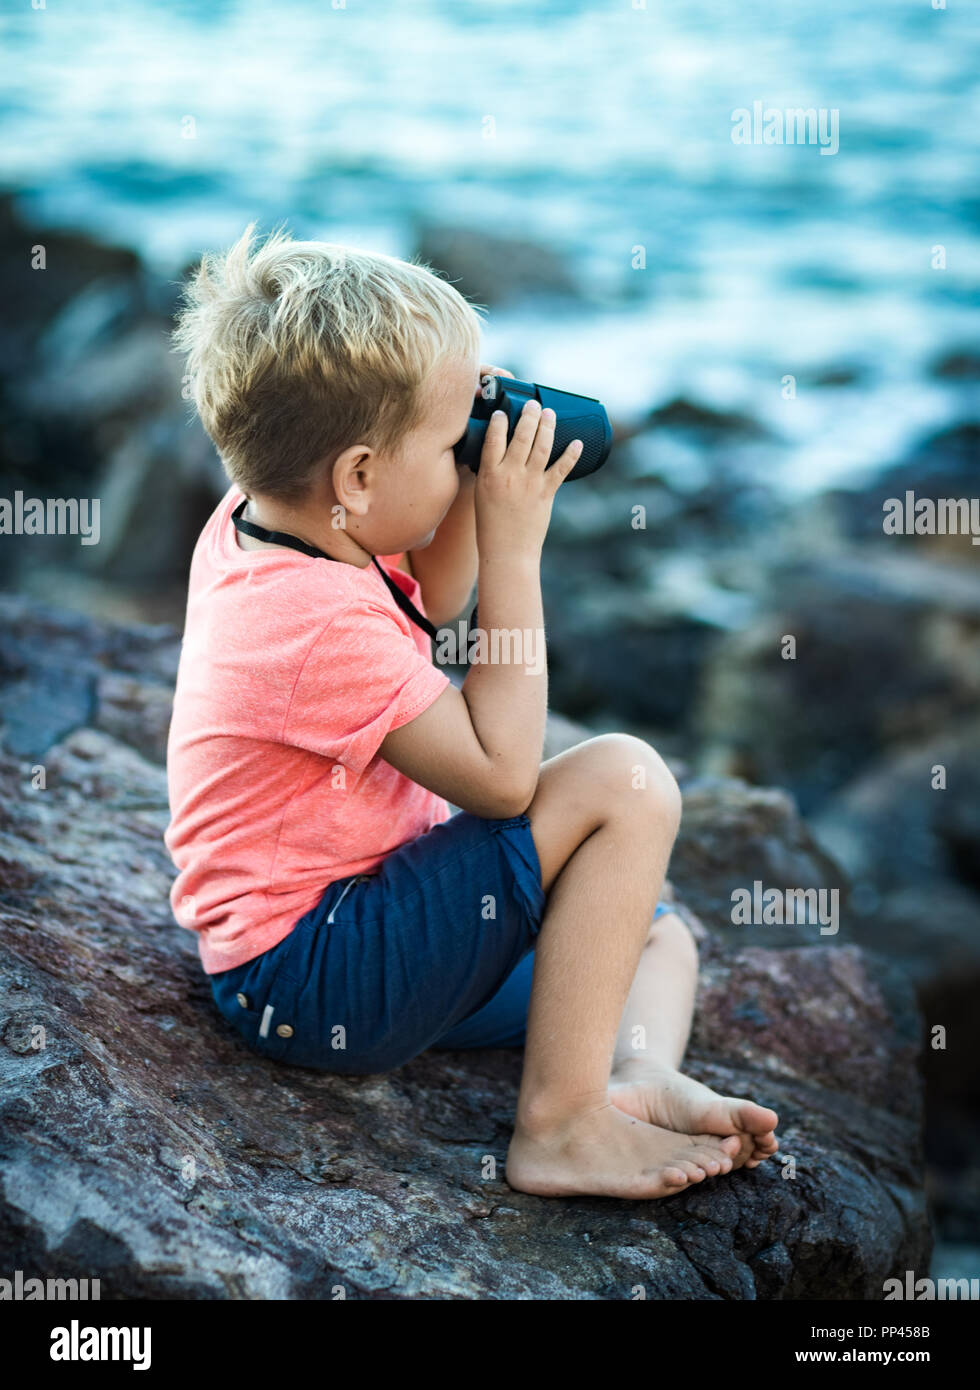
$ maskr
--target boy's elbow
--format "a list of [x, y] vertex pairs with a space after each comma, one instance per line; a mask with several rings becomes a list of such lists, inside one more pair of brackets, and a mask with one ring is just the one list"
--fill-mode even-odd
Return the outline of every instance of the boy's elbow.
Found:
[[474, 768], [465, 780], [465, 786], [453, 795], [452, 799], [459, 808], [484, 819], [507, 819], [523, 814], [533, 799], [537, 781], [537, 769], [533, 782], [513, 776], [498, 766], [485, 766], [479, 772]]
[[423, 590], [422, 596], [426, 614], [435, 628], [451, 627], [459, 619], [465, 616], [467, 605], [472, 594], [472, 589], [464, 591], [460, 590], [453, 594], [434, 596], [430, 599]]
[[481, 814], [487, 819], [509, 819], [521, 815], [529, 803], [515, 798], [503, 799], [498, 798], [487, 802], [485, 808]]
[[533, 781], [517, 779], [508, 782], [498, 781], [490, 790], [490, 803], [493, 809], [487, 814], [493, 818], [507, 819], [523, 814], [527, 809], [533, 798], [537, 782], [537, 768]]

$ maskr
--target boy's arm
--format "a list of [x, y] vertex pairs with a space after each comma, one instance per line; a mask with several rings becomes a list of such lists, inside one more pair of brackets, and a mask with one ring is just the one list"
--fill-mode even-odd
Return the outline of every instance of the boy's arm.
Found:
[[554, 440], [555, 414], [528, 402], [508, 444], [506, 416], [496, 411], [489, 424], [477, 480], [476, 515], [479, 542], [481, 627], [514, 633], [534, 649], [490, 659], [470, 666], [461, 691], [451, 685], [418, 716], [388, 734], [381, 745], [381, 755], [407, 777], [479, 817], [509, 817], [523, 812], [533, 797], [540, 768], [547, 704], [547, 677], [540, 582], [540, 556], [555, 493], [581, 454], [581, 441], [573, 441], [549, 471], [545, 471]]
[[406, 554], [400, 566], [418, 580], [426, 613], [437, 628], [451, 622], [462, 612], [472, 592], [477, 577], [478, 557], [477, 550], [474, 499], [475, 474], [468, 467], [460, 470], [460, 490], [429, 545]]
[[[467, 466], [460, 470], [460, 491], [428, 546], [406, 554], [398, 566], [418, 579], [426, 612], [434, 626], [439, 627], [454, 620], [468, 604], [477, 577], [478, 561], [474, 499], [476, 476]], [[480, 365], [481, 380], [488, 375], [514, 376], [510, 371], [489, 365]]]

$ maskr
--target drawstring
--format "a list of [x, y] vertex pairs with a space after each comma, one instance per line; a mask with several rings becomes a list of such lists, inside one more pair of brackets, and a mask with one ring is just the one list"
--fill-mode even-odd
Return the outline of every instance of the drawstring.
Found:
[[346, 885], [337, 902], [331, 910], [326, 920], [327, 925], [333, 923], [335, 914], [347, 894], [354, 885], [370, 875], [357, 875]]

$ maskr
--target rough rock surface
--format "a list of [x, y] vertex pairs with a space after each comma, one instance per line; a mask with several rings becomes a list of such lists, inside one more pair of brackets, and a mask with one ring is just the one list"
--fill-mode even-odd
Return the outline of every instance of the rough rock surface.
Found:
[[[975, 719], [980, 687], [976, 634], [980, 618], [980, 571], [903, 553], [883, 554], [788, 564], [770, 577], [780, 605], [716, 646], [704, 684], [699, 734], [713, 751], [712, 767], [748, 773], [754, 782], [791, 785], [806, 813], [845, 786], [882, 754], [900, 744], [926, 740], [962, 721]], [[796, 638], [796, 659], [781, 657], [784, 637]]]
[[[0, 192], [0, 276], [5, 308], [0, 328], [0, 468], [5, 477], [3, 496], [22, 488], [26, 496], [65, 496], [100, 499], [100, 543], [81, 549], [75, 536], [6, 537], [0, 549], [0, 574], [10, 586], [42, 564], [67, 564], [76, 574], [75, 584], [110, 579], [140, 588], [184, 582], [193, 543], [205, 519], [227, 486], [218, 457], [184, 395], [183, 362], [169, 347], [176, 286], [147, 270], [134, 252], [26, 219], [14, 198]], [[44, 247], [45, 273], [32, 269], [32, 247]]]
[[[845, 913], [849, 886], [840, 869], [821, 849], [798, 814], [792, 798], [780, 789], [749, 787], [737, 779], [703, 777], [685, 783], [683, 824], [671, 860], [671, 876], [684, 902], [707, 923], [725, 923], [728, 934], [736, 930], [731, 926], [732, 892], [737, 889], [751, 889], [756, 880], [766, 888], [836, 889]], [[814, 928], [808, 925], [766, 926], [766, 945], [780, 946], [814, 941]]]
[[0, 1248], [6, 1269], [101, 1279], [103, 1297], [266, 1298], [349, 1296], [363, 1298], [721, 1299], [878, 1298], [888, 1275], [927, 1268], [930, 1240], [922, 1192], [918, 1017], [909, 987], [881, 961], [841, 941], [771, 950], [761, 928], [734, 937], [722, 913], [736, 857], [747, 843], [795, 885], [822, 869], [790, 802], [728, 782], [699, 784], [679, 860], [679, 883], [700, 875], [702, 979], [688, 1065], [693, 1074], [726, 1092], [747, 1093], [779, 1110], [782, 1162], [726, 1176], [659, 1203], [540, 1199], [511, 1191], [502, 1174], [520, 1067], [519, 1052], [429, 1053], [389, 1076], [349, 1079], [278, 1066], [248, 1053], [214, 1010], [191, 937], [172, 922], [166, 897], [172, 871], [160, 836], [167, 820], [165, 774], [159, 760], [178, 642], [168, 630], [115, 628], [0, 596]]

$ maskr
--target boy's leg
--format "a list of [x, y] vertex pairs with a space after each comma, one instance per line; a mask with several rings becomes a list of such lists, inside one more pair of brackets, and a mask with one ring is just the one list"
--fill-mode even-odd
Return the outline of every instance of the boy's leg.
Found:
[[775, 1112], [741, 1098], [723, 1096], [680, 1072], [692, 1020], [698, 973], [698, 950], [688, 927], [676, 913], [668, 913], [653, 923], [642, 953], [617, 1036], [610, 1085], [610, 1099], [617, 1106], [643, 1120], [673, 1129], [702, 1128], [712, 1133], [743, 1132], [752, 1136], [752, 1147], [744, 1166], [752, 1169], [779, 1148], [773, 1130], [778, 1121]]
[[531, 949], [505, 979], [488, 1003], [445, 1033], [433, 1046], [438, 1049], [466, 1049], [524, 1047], [527, 1015], [532, 983], [534, 955]]
[[624, 1007], [650, 932], [650, 924], [679, 820], [679, 792], [663, 761], [640, 740], [615, 735], [596, 738], [544, 763], [536, 794], [528, 811], [549, 902], [537, 943], [524, 1066], [515, 1132], [508, 1156], [507, 1178], [518, 1188], [545, 1194], [593, 1193], [641, 1197], [661, 1196], [726, 1170], [750, 1155], [743, 1136], [731, 1126], [722, 1137], [703, 1126], [674, 1130], [641, 1120], [611, 1102], [608, 1082]]

